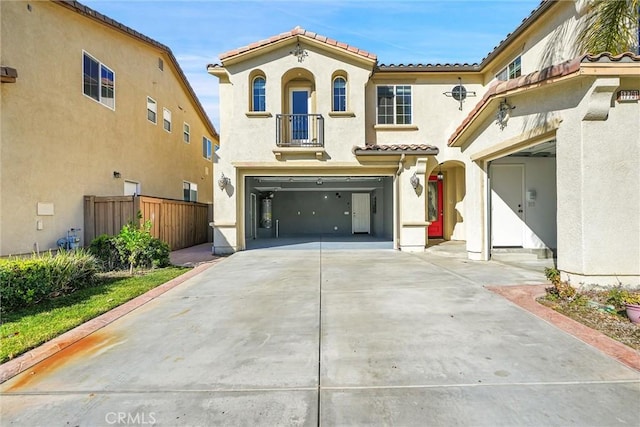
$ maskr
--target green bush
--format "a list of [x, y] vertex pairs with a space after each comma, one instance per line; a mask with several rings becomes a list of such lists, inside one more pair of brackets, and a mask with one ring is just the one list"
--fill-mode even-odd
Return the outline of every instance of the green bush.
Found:
[[98, 262], [91, 254], [84, 250], [60, 251], [55, 255], [49, 252], [42, 255], [34, 255], [28, 258], [11, 258], [0, 261], [0, 306], [3, 311], [11, 310], [35, 304], [43, 300], [69, 293], [92, 284], [98, 269]]
[[158, 268], [170, 266], [170, 248], [168, 244], [152, 236], [150, 232], [151, 224], [149, 220], [140, 227], [133, 223], [126, 224], [117, 236], [101, 235], [92, 241], [89, 249], [99, 260], [103, 268], [108, 271], [119, 270], [127, 268], [132, 272], [135, 267], [150, 268]]
[[115, 245], [113, 237], [105, 234], [104, 234], [97, 237], [90, 243], [89, 252], [96, 257], [103, 271], [111, 271], [124, 269], [127, 265], [121, 259], [120, 255]]

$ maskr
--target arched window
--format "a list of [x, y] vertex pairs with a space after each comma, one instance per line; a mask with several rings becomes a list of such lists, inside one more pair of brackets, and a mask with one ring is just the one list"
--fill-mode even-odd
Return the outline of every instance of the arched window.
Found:
[[346, 87], [346, 79], [340, 75], [333, 80], [333, 88], [332, 107], [332, 111], [346, 111], [347, 106]]
[[266, 111], [266, 80], [264, 76], [258, 76], [253, 79], [252, 86], [252, 111], [261, 112]]

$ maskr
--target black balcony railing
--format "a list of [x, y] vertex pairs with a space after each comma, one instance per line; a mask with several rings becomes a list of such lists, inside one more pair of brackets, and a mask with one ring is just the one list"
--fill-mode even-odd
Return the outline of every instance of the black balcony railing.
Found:
[[322, 116], [318, 114], [278, 114], [276, 117], [276, 144], [280, 147], [324, 147], [324, 120]]

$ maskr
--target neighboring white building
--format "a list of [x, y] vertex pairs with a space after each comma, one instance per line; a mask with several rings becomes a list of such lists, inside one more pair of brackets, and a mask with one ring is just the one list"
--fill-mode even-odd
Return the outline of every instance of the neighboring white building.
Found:
[[632, 54], [580, 56], [573, 46], [584, 15], [579, 2], [549, 1], [543, 3], [480, 64], [379, 65], [373, 54], [299, 28], [221, 55], [221, 65], [208, 65], [209, 73], [220, 79], [221, 150], [217, 153], [214, 252], [223, 253], [246, 249], [248, 240], [314, 234], [340, 237], [364, 232], [393, 243], [395, 249], [422, 252], [430, 240], [464, 240], [470, 260], [487, 260], [500, 248], [550, 255], [557, 252], [559, 270], [574, 283], [640, 283], [640, 57]]

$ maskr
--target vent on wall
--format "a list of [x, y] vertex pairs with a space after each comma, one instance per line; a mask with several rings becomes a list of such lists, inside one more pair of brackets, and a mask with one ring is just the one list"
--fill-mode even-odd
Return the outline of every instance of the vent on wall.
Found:
[[160, 58], [158, 58], [158, 67], [162, 72], [163, 70], [163, 60]]

